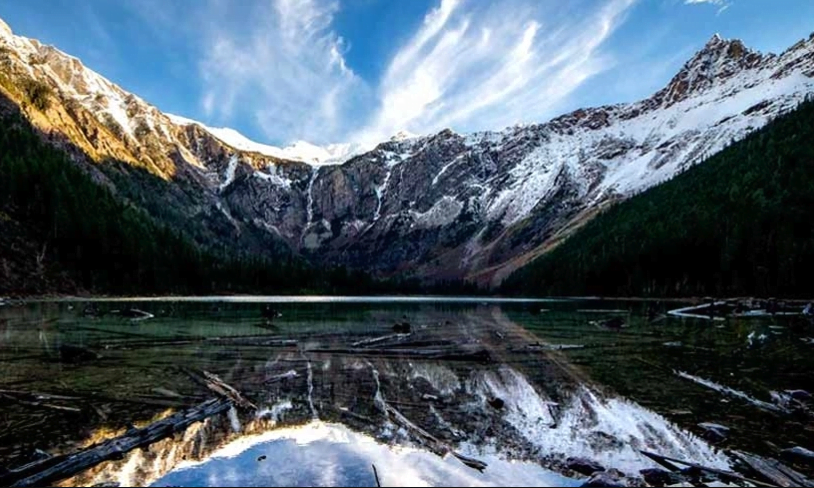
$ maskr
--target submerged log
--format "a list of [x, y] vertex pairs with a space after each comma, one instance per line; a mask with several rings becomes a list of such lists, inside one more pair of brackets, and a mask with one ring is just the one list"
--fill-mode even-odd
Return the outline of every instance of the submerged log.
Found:
[[465, 456], [455, 451], [449, 446], [422, 428], [412, 422], [397, 410], [382, 399], [383, 408], [386, 414], [397, 423], [409, 431], [417, 433], [424, 441], [428, 443], [430, 448], [440, 455], [451, 454], [465, 465], [478, 471], [483, 472], [489, 465], [479, 460]]
[[123, 317], [128, 318], [134, 321], [139, 321], [154, 318], [154, 315], [148, 312], [133, 308], [129, 309], [120, 311], [115, 311], [111, 312], [119, 315]]
[[221, 398], [209, 400], [191, 409], [177, 413], [141, 429], [131, 429], [123, 435], [106, 441], [75, 453], [35, 462], [0, 475], [0, 486], [29, 486], [48, 485], [60, 480], [71, 477], [104, 461], [122, 459], [125, 454], [137, 448], [144, 447], [186, 430], [190, 425], [226, 411], [231, 407], [232, 403], [230, 399]]
[[446, 347], [448, 348], [410, 349], [404, 348], [389, 348], [385, 349], [365, 348], [318, 348], [310, 349], [306, 352], [313, 353], [317, 353], [351, 355], [362, 357], [388, 357], [456, 361], [469, 361], [483, 363], [487, 363], [491, 362], [491, 354], [485, 349], [471, 349]]
[[230, 401], [239, 407], [248, 410], [258, 410], [256, 405], [244, 397], [241, 393], [231, 386], [227, 384], [215, 374], [205, 371], [200, 375], [186, 368], [181, 368], [191, 379], [212, 391], [221, 397]]
[[804, 475], [783, 464], [778, 461], [739, 451], [734, 451], [733, 455], [761, 476], [776, 486], [785, 487], [814, 487], [814, 483]]
[[21, 405], [47, 409], [60, 411], [74, 413], [81, 413], [82, 411], [80, 408], [67, 406], [57, 405], [48, 403], [44, 403], [40, 401], [32, 401], [26, 400], [5, 394], [0, 394], [0, 398], [17, 403]]
[[392, 339], [396, 339], [401, 340], [409, 337], [413, 334], [409, 333], [406, 334], [402, 333], [395, 333], [393, 334], [387, 335], [379, 337], [361, 340], [353, 343], [350, 345], [353, 347], [367, 346], [380, 343], [382, 342], [386, 342]]
[[748, 478], [739, 474], [732, 472], [704, 466], [694, 463], [677, 459], [646, 451], [640, 449], [640, 453], [666, 468], [672, 471], [678, 471], [676, 464], [690, 467], [700, 471], [710, 473], [716, 475], [722, 482], [731, 481], [738, 481], [748, 483], [760, 487], [771, 487], [776, 486], [764, 482]]

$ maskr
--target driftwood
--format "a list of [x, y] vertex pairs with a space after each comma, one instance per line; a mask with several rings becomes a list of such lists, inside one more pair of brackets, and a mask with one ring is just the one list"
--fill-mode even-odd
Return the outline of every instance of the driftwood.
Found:
[[802, 474], [777, 461], [738, 451], [736, 451], [732, 454], [754, 471], [775, 485], [782, 487], [814, 487], [814, 483]]
[[377, 487], [381, 487], [381, 483], [380, 482], [375, 464], [372, 465], [372, 466], [376, 483]]
[[[101, 394], [95, 392], [69, 391], [70, 395], [62, 394], [64, 392], [54, 393], [31, 392], [16, 390], [0, 389], [0, 397], [15, 397], [14, 400], [21, 404], [20, 397], [30, 402], [40, 402], [44, 400], [59, 402], [71, 401], [78, 404], [88, 403], [95, 408], [91, 402], [102, 402], [136, 404], [161, 407], [190, 407], [197, 401], [201, 401], [203, 397], [192, 398], [184, 397], [171, 400], [164, 396], [132, 395], [125, 398]], [[75, 411], [73, 407], [63, 407], [56, 410]], [[38, 405], [48, 409], [46, 405]], [[51, 405], [58, 407], [60, 405]]]
[[125, 454], [137, 448], [144, 447], [183, 431], [193, 424], [228, 410], [232, 404], [231, 400], [223, 398], [209, 400], [191, 409], [177, 413], [141, 429], [131, 429], [121, 436], [69, 455], [59, 456], [29, 464], [0, 475], [0, 486], [31, 486], [48, 485], [60, 480], [68, 478], [105, 461], [122, 459]]
[[217, 376], [204, 370], [203, 374], [206, 379], [207, 385], [208, 388], [219, 395], [232, 401], [235, 405], [248, 410], [257, 410], [257, 406], [245, 398], [242, 394], [232, 387], [224, 382]]
[[378, 349], [368, 348], [317, 348], [308, 350], [309, 353], [322, 353], [344, 355], [351, 355], [361, 357], [385, 357], [408, 358], [432, 360], [461, 361], [470, 361], [474, 362], [487, 363], [491, 361], [491, 356], [486, 349], [478, 349], [470, 350], [458, 348], [415, 349], [399, 348]]
[[661, 465], [674, 471], [678, 471], [676, 464], [686, 466], [718, 476], [722, 481], [731, 480], [749, 483], [755, 486], [762, 487], [773, 487], [774, 485], [748, 478], [733, 472], [707, 467], [694, 463], [673, 458], [646, 451], [640, 450], [642, 454]]
[[400, 340], [411, 336], [411, 333], [404, 334], [400, 333], [392, 334], [374, 338], [362, 340], [353, 343], [352, 347], [368, 346], [374, 344], [387, 341], [391, 339], [398, 339]]
[[131, 319], [131, 321], [140, 321], [149, 319], [154, 318], [154, 315], [148, 312], [138, 309], [132, 308], [125, 310], [121, 311], [117, 310], [111, 311], [112, 314], [117, 314], [123, 317]]
[[186, 368], [181, 368], [191, 379], [212, 391], [221, 397], [228, 400], [238, 407], [248, 410], [258, 410], [257, 406], [246, 398], [234, 388], [227, 384], [215, 374], [205, 371], [200, 375]]
[[40, 401], [30, 401], [6, 394], [0, 394], [0, 398], [2, 398], [22, 405], [41, 408], [74, 413], [81, 413], [82, 411], [80, 408], [44, 403]]
[[428, 443], [433, 450], [442, 455], [449, 453], [451, 454], [467, 466], [482, 472], [489, 466], [482, 461], [459, 454], [446, 444], [422, 428], [413, 423], [397, 410], [383, 401], [383, 406], [385, 413], [391, 417], [394, 421], [407, 429], [415, 432]]

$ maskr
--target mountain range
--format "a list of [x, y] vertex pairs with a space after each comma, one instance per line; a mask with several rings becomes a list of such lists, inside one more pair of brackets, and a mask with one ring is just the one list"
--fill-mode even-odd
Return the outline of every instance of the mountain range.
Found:
[[35, 40], [17, 36], [0, 20], [0, 111], [20, 110], [50, 143], [65, 150], [79, 167], [123, 202], [143, 209], [155, 219], [188, 235], [201, 246], [228, 248], [270, 256], [285, 252], [301, 256], [317, 266], [336, 265], [367, 271], [380, 278], [407, 276], [425, 281], [464, 280], [491, 287], [557, 245], [608, 206], [668, 180], [797, 106], [814, 91], [814, 35], [779, 54], [764, 54], [751, 50], [740, 41], [713, 36], [661, 90], [638, 102], [577, 110], [543, 123], [507, 128], [501, 131], [459, 134], [449, 129], [422, 137], [402, 132], [372, 148], [348, 143], [321, 148], [301, 141], [283, 149], [256, 143], [229, 129], [215, 129], [198, 122], [165, 113], [84, 66], [80, 60]]

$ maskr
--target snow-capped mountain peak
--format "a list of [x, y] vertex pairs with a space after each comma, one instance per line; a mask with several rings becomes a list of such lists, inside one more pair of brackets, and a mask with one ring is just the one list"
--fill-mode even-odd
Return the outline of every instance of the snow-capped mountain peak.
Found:
[[234, 228], [240, 245], [251, 246], [257, 236], [284, 241], [296, 251], [316, 261], [364, 269], [383, 276], [406, 273], [423, 278], [464, 278], [493, 283], [547, 249], [612, 201], [628, 197], [664, 181], [766, 123], [814, 93], [814, 37], [801, 41], [779, 55], [756, 53], [737, 41], [714, 35], [660, 91], [638, 102], [575, 110], [544, 123], [512, 126], [500, 131], [458, 134], [449, 129], [419, 138], [403, 130], [374, 147], [346, 144], [319, 146], [300, 140], [284, 148], [258, 143], [230, 128], [213, 128], [187, 118], [165, 114], [83, 66], [79, 61], [36, 41], [12, 35], [0, 26], [0, 64], [20, 86], [33, 79], [51, 87], [54, 108], [38, 111], [28, 106], [23, 90], [5, 92], [35, 119], [48, 122], [47, 132], [60, 131], [86, 152], [144, 167], [167, 180], [167, 195], [177, 190], [177, 199], [146, 187], [145, 196], [212, 227], [211, 237], [223, 236], [223, 229]]
[[240, 151], [251, 152], [280, 159], [302, 162], [313, 166], [340, 164], [367, 148], [351, 144], [333, 144], [326, 146], [318, 146], [305, 141], [297, 141], [283, 148], [256, 142], [250, 139], [234, 129], [228, 128], [214, 128], [188, 118], [176, 115], [168, 114], [169, 119], [178, 125], [196, 125], [202, 128], [224, 143]]
[[677, 103], [712, 87], [722, 83], [743, 71], [755, 68], [763, 62], [766, 56], [749, 49], [739, 40], [726, 40], [716, 33], [682, 68], [670, 82], [663, 103], [667, 106]]

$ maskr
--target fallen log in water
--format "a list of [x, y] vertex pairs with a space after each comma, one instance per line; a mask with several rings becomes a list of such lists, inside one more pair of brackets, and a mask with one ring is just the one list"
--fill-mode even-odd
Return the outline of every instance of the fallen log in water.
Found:
[[673, 370], [674, 374], [682, 378], [718, 392], [726, 395], [739, 398], [761, 409], [777, 414], [790, 414], [790, 410], [782, 406], [757, 399], [745, 393], [735, 389], [721, 385], [710, 380], [695, 376], [682, 371]]
[[371, 348], [317, 348], [306, 351], [310, 353], [323, 353], [328, 354], [351, 355], [361, 357], [387, 357], [455, 361], [468, 361], [484, 363], [491, 362], [491, 354], [485, 349], [477, 349], [469, 350], [461, 348], [412, 349], [400, 348], [377, 349]]
[[736, 473], [732, 472], [704, 466], [694, 463], [677, 459], [646, 451], [640, 450], [639, 452], [650, 459], [672, 471], [678, 471], [676, 464], [687, 466], [694, 469], [716, 475], [720, 480], [725, 482], [729, 480], [738, 481], [752, 484], [753, 486], [764, 487], [774, 487], [774, 485], [748, 478]]
[[411, 336], [411, 333], [404, 334], [400, 333], [392, 334], [374, 338], [362, 340], [353, 343], [352, 346], [353, 347], [367, 346], [380, 343], [385, 342], [392, 339], [398, 339], [400, 340]]
[[104, 461], [122, 459], [125, 454], [137, 448], [144, 447], [186, 430], [190, 425], [226, 411], [232, 406], [232, 400], [224, 398], [209, 400], [191, 409], [177, 413], [141, 429], [131, 429], [121, 436], [69, 455], [58, 456], [26, 465], [0, 475], [0, 486], [29, 486], [48, 485], [54, 482], [71, 477]]
[[192, 380], [209, 389], [221, 397], [230, 401], [237, 406], [249, 410], [258, 410], [257, 406], [242, 395], [239, 391], [227, 384], [215, 374], [205, 371], [200, 375], [191, 370], [183, 367], [182, 371], [188, 375]]
[[479, 460], [465, 456], [455, 451], [449, 446], [422, 428], [413, 423], [397, 410], [382, 399], [382, 401], [385, 411], [396, 423], [401, 425], [407, 429], [415, 432], [426, 441], [430, 443], [430, 447], [439, 454], [444, 455], [448, 453], [452, 455], [459, 460], [465, 465], [481, 472], [487, 468], [487, 464]]
[[733, 454], [735, 458], [741, 461], [754, 471], [775, 485], [782, 487], [814, 487], [814, 483], [804, 475], [781, 463], [775, 460], [761, 457], [736, 450]]
[[215, 375], [204, 370], [203, 374], [206, 379], [208, 388], [214, 392], [232, 401], [236, 405], [248, 410], [257, 410], [257, 406], [244, 397], [242, 394]]
[[32, 401], [22, 399], [11, 395], [0, 393], [0, 398], [26, 406], [41, 408], [74, 413], [81, 413], [82, 411], [80, 408], [68, 406], [57, 405], [43, 402], [38, 400]]

